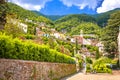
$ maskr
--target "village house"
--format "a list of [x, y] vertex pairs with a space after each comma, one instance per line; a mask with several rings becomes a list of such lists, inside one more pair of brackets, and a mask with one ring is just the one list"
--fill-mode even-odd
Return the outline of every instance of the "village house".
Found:
[[38, 26], [41, 30], [46, 29], [46, 24], [44, 22], [41, 22], [41, 24], [40, 22]]
[[74, 43], [76, 42], [76, 39], [78, 44], [86, 45], [90, 45], [95, 46], [99, 48], [99, 52], [102, 52], [103, 54], [104, 50], [104, 45], [102, 44], [103, 43], [96, 40], [88, 39], [84, 39], [86, 38], [79, 36], [81, 35], [74, 35], [72, 39], [71, 37], [71, 42]]
[[84, 35], [73, 35], [73, 38], [71, 38], [71, 42], [75, 43], [77, 39], [77, 43], [79, 44], [86, 45], [91, 45], [91, 40], [90, 39], [86, 39], [82, 36]]
[[41, 22], [36, 24], [38, 24], [38, 27], [36, 27], [36, 36], [40, 36], [38, 37], [42, 36], [49, 37], [50, 35], [44, 31], [42, 30], [47, 29], [46, 24], [43, 22]]
[[95, 36], [94, 34], [84, 34], [83, 36], [82, 30], [80, 34], [81, 35], [73, 35], [71, 39], [70, 37], [70, 41], [73, 43], [77, 43], [76, 42], [79, 44], [83, 45], [82, 49], [80, 51], [79, 49], [77, 53], [85, 52], [84, 53], [84, 55], [91, 57], [94, 57], [94, 55], [91, 55], [91, 54], [87, 48], [85, 47], [84, 46], [84, 45], [88, 45], [95, 46], [99, 48], [99, 52], [103, 52], [102, 53], [104, 52], [104, 47], [103, 49], [104, 46], [101, 41], [100, 43], [98, 40], [90, 38], [84, 38], [84, 36], [96, 37]]
[[58, 39], [65, 40], [66, 40], [66, 38], [64, 34], [57, 32], [53, 33], [51, 35]]
[[40, 30], [40, 28], [36, 27], [36, 36], [40, 36], [38, 37], [42, 36], [46, 37], [50, 37], [50, 34], [48, 33], [43, 32], [45, 31]]
[[26, 19], [24, 20], [27, 22], [34, 22], [32, 20]]
[[46, 33], [42, 31], [37, 27], [36, 28], [36, 36], [40, 36], [39, 37], [44, 35]]
[[50, 35], [58, 39], [65, 40], [66, 40], [66, 36], [65, 35], [61, 33], [56, 31], [55, 29], [51, 29], [51, 34]]
[[[96, 37], [96, 35], [92, 34], [83, 34], [83, 31], [81, 29], [80, 34], [81, 35], [73, 35], [71, 39], [69, 40], [73, 43], [75, 43], [77, 39], [77, 43], [80, 44], [85, 45], [89, 45], [96, 46], [97, 45], [98, 46], [102, 46], [101, 42], [100, 43], [95, 39], [89, 38], [85, 38], [85, 36], [94, 37]], [[99, 43], [99, 44], [98, 45], [98, 43]], [[101, 45], [100, 45], [100, 44], [101, 44]]]
[[75, 39], [73, 37], [69, 40], [73, 43], [75, 43]]
[[25, 33], [27, 33], [27, 30], [28, 26], [26, 24], [22, 23], [18, 23], [19, 27], [22, 28]]

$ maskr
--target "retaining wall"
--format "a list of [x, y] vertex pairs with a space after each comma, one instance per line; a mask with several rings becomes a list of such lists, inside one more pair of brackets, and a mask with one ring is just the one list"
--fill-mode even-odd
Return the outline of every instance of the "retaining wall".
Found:
[[76, 68], [75, 64], [71, 64], [57, 63], [42, 62], [32, 61], [17, 60], [7, 59], [0, 59], [0, 80], [2, 79], [3, 80], [59, 80], [60, 78], [76, 72]]

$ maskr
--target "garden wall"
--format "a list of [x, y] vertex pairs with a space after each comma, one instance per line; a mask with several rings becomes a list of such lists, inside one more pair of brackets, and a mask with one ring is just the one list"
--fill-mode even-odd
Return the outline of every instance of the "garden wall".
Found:
[[45, 62], [29, 61], [20, 60], [4, 59], [0, 59], [0, 79], [5, 80], [59, 80], [60, 78], [76, 72], [76, 68], [75, 64], [71, 64], [59, 63], [53, 63]]

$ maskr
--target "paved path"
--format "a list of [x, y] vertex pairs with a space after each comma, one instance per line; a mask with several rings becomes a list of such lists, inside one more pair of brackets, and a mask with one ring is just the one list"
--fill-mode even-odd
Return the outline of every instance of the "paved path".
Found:
[[115, 74], [109, 74], [103, 73], [93, 74], [87, 73], [86, 75], [80, 72], [72, 76], [61, 79], [62, 80], [120, 80], [120, 73], [118, 74], [119, 73]]

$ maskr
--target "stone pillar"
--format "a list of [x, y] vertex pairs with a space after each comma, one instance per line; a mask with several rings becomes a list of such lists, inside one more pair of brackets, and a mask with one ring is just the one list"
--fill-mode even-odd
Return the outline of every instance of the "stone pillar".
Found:
[[118, 51], [119, 53], [118, 52], [119, 64], [119, 68], [120, 66], [120, 27], [119, 25], [119, 29], [118, 40]]

